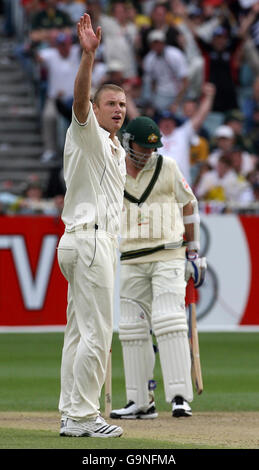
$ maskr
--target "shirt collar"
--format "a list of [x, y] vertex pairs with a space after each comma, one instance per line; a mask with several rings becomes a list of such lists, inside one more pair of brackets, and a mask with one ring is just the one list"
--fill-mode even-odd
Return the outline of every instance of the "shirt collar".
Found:
[[112, 140], [109, 136], [110, 136], [110, 132], [100, 126], [100, 130], [101, 132], [104, 136], [105, 137], [109, 139], [109, 142], [112, 147], [117, 150], [118, 150], [120, 146], [119, 143], [120, 143], [118, 138], [119, 137], [115, 136], [116, 145]]

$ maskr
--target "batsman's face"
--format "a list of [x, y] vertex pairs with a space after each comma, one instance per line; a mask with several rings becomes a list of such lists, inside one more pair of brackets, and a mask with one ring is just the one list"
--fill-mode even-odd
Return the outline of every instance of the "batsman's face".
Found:
[[113, 137], [121, 127], [124, 121], [126, 113], [126, 98], [124, 92], [118, 92], [111, 90], [103, 90], [100, 95], [98, 103], [93, 106], [94, 111], [99, 124], [103, 128], [109, 132]]
[[134, 160], [138, 168], [143, 168], [151, 156], [151, 155], [154, 150], [153, 148], [148, 148], [138, 145], [137, 143], [133, 142], [132, 144], [132, 148], [134, 155]]

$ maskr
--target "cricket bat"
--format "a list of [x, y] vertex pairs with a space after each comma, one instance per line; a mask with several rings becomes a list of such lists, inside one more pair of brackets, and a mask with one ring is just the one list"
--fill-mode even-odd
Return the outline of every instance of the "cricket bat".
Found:
[[201, 367], [200, 358], [199, 345], [196, 316], [196, 293], [193, 280], [191, 277], [187, 284], [186, 291], [186, 304], [189, 310], [189, 340], [191, 356], [191, 369], [192, 379], [198, 395], [202, 393], [203, 389], [203, 383]]
[[110, 349], [107, 366], [106, 376], [105, 385], [105, 417], [109, 417], [112, 409], [112, 350]]

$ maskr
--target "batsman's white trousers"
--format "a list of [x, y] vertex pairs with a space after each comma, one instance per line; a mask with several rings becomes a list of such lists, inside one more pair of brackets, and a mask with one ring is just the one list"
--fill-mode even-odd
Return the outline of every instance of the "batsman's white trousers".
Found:
[[[135, 401], [140, 406], [145, 405], [144, 400], [148, 398], [147, 388], [145, 394], [140, 391], [146, 387], [148, 378], [150, 381], [150, 368], [154, 363], [152, 356], [149, 352], [149, 360], [147, 352], [150, 348], [144, 346], [145, 340], [144, 329], [152, 329], [157, 339], [160, 355], [160, 360], [165, 390], [166, 399], [169, 403], [177, 395], [181, 395], [188, 401], [192, 401], [193, 395], [191, 376], [191, 362], [188, 338], [188, 330], [185, 306], [185, 259], [173, 259], [175, 260], [124, 265], [121, 266], [121, 287], [120, 291], [121, 303], [121, 314], [119, 330], [124, 356], [124, 366], [127, 384], [132, 384], [127, 387], [127, 399]], [[136, 372], [132, 375], [134, 356], [136, 356], [134, 365], [135, 371], [140, 367], [149, 374], [146, 378], [144, 373], [139, 374], [140, 380], [136, 380]], [[146, 314], [144, 319], [141, 308], [132, 313], [134, 304], [139, 305]], [[139, 342], [139, 349], [133, 347]], [[141, 349], [140, 332], [142, 340], [142, 354]], [[151, 340], [150, 336], [146, 342]], [[130, 353], [133, 359], [129, 358]]]
[[117, 239], [102, 231], [86, 230], [69, 233], [65, 232], [60, 241], [58, 248], [58, 260], [61, 271], [68, 282], [67, 323], [64, 336], [64, 344], [62, 353], [61, 372], [61, 390], [59, 404], [59, 411], [71, 418], [77, 420], [98, 416], [99, 412], [99, 399], [105, 379], [108, 357], [111, 345], [113, 326], [113, 296], [117, 254]]

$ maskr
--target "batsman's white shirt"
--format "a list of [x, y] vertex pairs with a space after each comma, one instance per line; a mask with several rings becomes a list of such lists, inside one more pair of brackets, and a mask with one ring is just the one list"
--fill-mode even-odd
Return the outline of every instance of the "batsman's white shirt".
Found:
[[[151, 249], [163, 244], [174, 243], [180, 247], [183, 240], [184, 228], [182, 212], [182, 208], [191, 201], [197, 201], [191, 189], [180, 170], [176, 162], [172, 159], [168, 157], [163, 157], [163, 162], [161, 171], [155, 184], [151, 192], [144, 203], [139, 206], [125, 198], [122, 216], [122, 233], [120, 247], [122, 253], [134, 250]], [[127, 174], [125, 190], [139, 200], [141, 195], [146, 189], [154, 174], [158, 155], [153, 153], [150, 159], [145, 166], [138, 174], [136, 179]], [[121, 262], [124, 264], [129, 264], [142, 263], [154, 261], [165, 261], [177, 258], [185, 259], [185, 248], [181, 248], [162, 250], [155, 253], [136, 258], [129, 259]]]
[[125, 159], [125, 152], [118, 139], [115, 145], [109, 137], [109, 132], [100, 127], [90, 104], [90, 108], [86, 124], [80, 124], [73, 113], [72, 121], [67, 133], [64, 151], [64, 177], [67, 188], [64, 203], [64, 209], [62, 213], [62, 219], [68, 232], [77, 226], [83, 224], [98, 224], [99, 228], [117, 236], [120, 229], [121, 212], [123, 204], [123, 192], [126, 174]]

